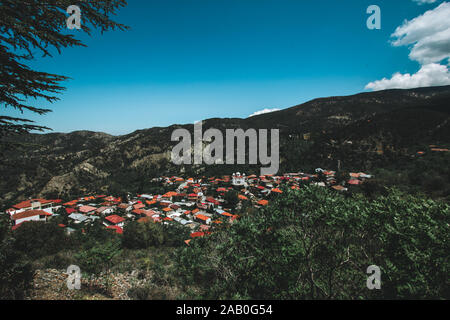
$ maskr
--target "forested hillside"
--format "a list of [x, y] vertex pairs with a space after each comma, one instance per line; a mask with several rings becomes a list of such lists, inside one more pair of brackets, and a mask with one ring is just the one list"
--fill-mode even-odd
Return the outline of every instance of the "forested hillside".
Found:
[[[255, 128], [280, 129], [280, 172], [297, 171], [309, 171], [319, 167], [335, 170], [377, 172], [382, 184], [398, 181], [397, 185], [415, 185], [414, 189], [432, 194], [430, 178], [437, 179], [443, 191], [435, 196], [444, 198], [449, 196], [449, 153], [438, 155], [430, 151], [430, 144], [446, 149], [450, 144], [450, 86], [403, 90], [390, 90], [346, 96], [316, 99], [301, 105], [279, 111], [243, 119], [209, 119], [204, 122], [203, 129], [216, 128], [221, 130], [237, 128]], [[3, 195], [0, 205], [4, 206], [31, 197], [71, 198], [93, 192], [121, 193], [126, 192], [144, 192], [151, 178], [163, 175], [210, 175], [229, 174], [234, 171], [257, 173], [259, 166], [233, 166], [227, 165], [205, 166], [176, 166], [170, 163], [170, 151], [174, 144], [170, 140], [171, 134], [175, 128], [186, 128], [192, 132], [193, 124], [141, 130], [122, 136], [113, 136], [102, 133], [80, 131], [67, 134], [56, 133], [23, 135], [13, 139], [20, 144], [15, 150], [2, 150], [0, 191]], [[419, 150], [426, 154], [419, 159], [415, 156]]]

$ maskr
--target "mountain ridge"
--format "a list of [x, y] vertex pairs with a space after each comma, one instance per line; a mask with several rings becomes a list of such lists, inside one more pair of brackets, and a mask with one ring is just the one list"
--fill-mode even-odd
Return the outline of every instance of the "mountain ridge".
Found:
[[[291, 109], [295, 109], [312, 104], [334, 99], [346, 99], [354, 97], [367, 96], [371, 95], [376, 96], [380, 94], [387, 95], [385, 94], [405, 93], [428, 92], [432, 91], [436, 93], [442, 91], [447, 93], [450, 89], [450, 85], [445, 86], [421, 87], [409, 89], [389, 89], [370, 92], [363, 92], [341, 96], [332, 96], [316, 98], [310, 100], [300, 104], [267, 113], [257, 115], [244, 118], [234, 117], [228, 117], [224, 118], [216, 117], [205, 119], [201, 121], [218, 120], [247, 120], [257, 118], [264, 118], [264, 116], [269, 114], [272, 115], [285, 112]], [[118, 137], [130, 135], [140, 131], [145, 131], [151, 129], [157, 129], [175, 126], [185, 126], [194, 125], [191, 123], [175, 123], [168, 126], [156, 126], [148, 128], [138, 129], [131, 132], [118, 135], [100, 131], [96, 131], [85, 129], [76, 130], [69, 132], [59, 132], [37, 133], [33, 133], [39, 135], [64, 134], [89, 133], [95, 133], [102, 134], [114, 137]]]
[[[338, 160], [346, 163], [348, 169], [370, 170], [374, 165], [382, 166], [384, 162], [395, 161], [400, 157], [406, 157], [411, 150], [422, 145], [450, 143], [450, 86], [442, 86], [412, 89], [394, 89], [343, 96], [319, 98], [281, 110], [245, 118], [212, 118], [203, 120], [203, 129], [216, 128], [220, 130], [241, 128], [245, 130], [249, 128], [280, 129], [280, 144], [281, 170], [303, 170], [321, 166], [335, 169]], [[136, 130], [128, 134], [115, 136], [106, 133], [83, 130], [66, 133], [33, 134], [15, 137], [14, 141], [22, 143], [22, 147], [15, 151], [6, 153], [0, 166], [1, 177], [0, 190], [3, 195], [0, 206], [35, 196], [71, 197], [80, 194], [94, 192], [121, 192], [128, 188], [130, 192], [142, 190], [151, 178], [158, 175], [231, 173], [236, 167], [176, 166], [170, 163], [170, 150], [175, 143], [171, 142], [171, 132], [177, 128], [185, 128], [192, 132], [194, 124], [174, 124], [167, 127], [156, 127]], [[251, 171], [252, 167], [244, 166], [240, 170]], [[393, 155], [393, 160], [387, 160], [385, 154]]]

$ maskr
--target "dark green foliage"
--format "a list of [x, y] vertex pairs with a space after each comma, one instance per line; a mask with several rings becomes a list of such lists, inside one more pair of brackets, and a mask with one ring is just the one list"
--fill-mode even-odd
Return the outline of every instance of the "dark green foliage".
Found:
[[[5, 0], [0, 2], [0, 61], [0, 105], [13, 108], [19, 111], [30, 111], [40, 114], [45, 114], [52, 110], [40, 107], [35, 107], [29, 104], [30, 98], [43, 99], [47, 102], [52, 103], [59, 99], [55, 95], [64, 90], [60, 83], [68, 78], [64, 76], [33, 70], [26, 64], [35, 57], [36, 53], [41, 53], [45, 56], [51, 56], [55, 49], [59, 54], [63, 48], [85, 45], [66, 30], [67, 8], [74, 3], [69, 0], [51, 1], [29, 0]], [[111, 0], [107, 1], [92, 0], [76, 2], [83, 13], [82, 31], [91, 34], [92, 28], [101, 30], [102, 32], [117, 28], [123, 30], [128, 28], [111, 20], [110, 16], [116, 14], [117, 10], [127, 4], [124, 0]], [[32, 124], [32, 120], [6, 116], [0, 116], [0, 138], [10, 135], [26, 133], [33, 130], [43, 131], [50, 128]], [[2, 147], [10, 144], [2, 140]]]
[[[367, 198], [362, 193], [345, 196], [325, 188], [304, 186], [299, 192], [284, 188], [283, 193], [272, 199], [269, 206], [244, 215], [232, 225], [218, 229], [207, 237], [193, 239], [187, 247], [182, 240], [189, 239], [189, 230], [180, 226], [132, 222], [127, 224], [122, 237], [107, 230], [99, 223], [85, 227], [86, 233], [79, 232], [68, 237], [53, 223], [25, 223], [12, 233], [7, 216], [0, 220], [0, 298], [25, 298], [33, 272], [32, 261], [39, 257], [41, 265], [65, 269], [69, 263], [79, 265], [83, 273], [94, 274], [123, 268], [122, 259], [135, 270], [140, 265], [151, 274], [144, 286], [130, 290], [130, 295], [137, 299], [173, 298], [178, 295], [188, 298], [241, 299], [450, 299], [448, 276], [449, 271], [449, 220], [450, 208], [447, 204], [417, 196], [408, 195], [393, 189], [386, 190], [386, 195]], [[381, 290], [368, 290], [366, 286], [366, 268], [374, 264], [381, 267]], [[171, 247], [179, 247], [170, 255]], [[154, 255], [162, 249], [162, 256]]]
[[122, 242], [124, 247], [132, 249], [143, 249], [151, 247], [168, 246], [177, 246], [184, 245], [184, 241], [189, 237], [188, 229], [178, 224], [174, 223], [166, 225], [151, 222], [147, 223], [130, 222], [125, 225]]
[[450, 152], [445, 152], [441, 153], [437, 152], [427, 152], [424, 157], [409, 159], [404, 159], [400, 161], [391, 163], [383, 168], [377, 168], [372, 171], [375, 176], [375, 180], [379, 185], [386, 186], [396, 186], [402, 190], [409, 193], [416, 193], [420, 192], [426, 194], [431, 197], [446, 200], [450, 200]]
[[[176, 268], [183, 284], [199, 286], [198, 298], [226, 299], [231, 298], [274, 299], [366, 299], [375, 298], [398, 299], [430, 299], [449, 298], [448, 284], [449, 220], [450, 209], [447, 205], [390, 190], [389, 195], [370, 201], [360, 195], [349, 198], [322, 188], [308, 188], [297, 191], [287, 191], [268, 207], [256, 212], [251, 216], [244, 217], [225, 232], [213, 233], [209, 238], [193, 240], [189, 248], [181, 249], [178, 254]], [[381, 268], [382, 289], [370, 291], [366, 286], [366, 268], [373, 263]]]
[[112, 240], [102, 244], [98, 244], [95, 246], [85, 250], [81, 251], [75, 255], [75, 259], [76, 265], [80, 266], [82, 272], [90, 274], [98, 274], [102, 272], [110, 269], [113, 258], [120, 253], [120, 241], [116, 240]]
[[13, 232], [14, 238], [14, 248], [19, 251], [34, 259], [55, 253], [61, 250], [69, 248], [70, 246], [69, 238], [65, 233], [63, 229], [54, 223], [34, 222], [24, 222], [20, 227]]
[[165, 245], [170, 247], [174, 247], [185, 246], [184, 240], [189, 239], [190, 231], [190, 229], [176, 222], [174, 222], [166, 225], [164, 225], [164, 231], [166, 238]]
[[55, 213], [59, 215], [51, 217], [51, 222], [57, 224], [63, 224], [67, 226], [69, 223], [70, 222], [68, 216], [67, 212], [65, 208], [61, 206]]
[[117, 236], [114, 230], [106, 229], [104, 225], [102, 224], [101, 219], [97, 219], [91, 224], [84, 226], [85, 233], [80, 235], [81, 237], [80, 241], [77, 243], [84, 248], [90, 248], [94, 246], [98, 243], [105, 243], [116, 238]]
[[368, 198], [373, 198], [377, 196], [378, 195], [382, 195], [386, 196], [388, 192], [388, 189], [377, 179], [371, 179], [367, 181], [365, 181], [360, 187], [359, 185], [359, 190], [363, 192]]
[[10, 221], [11, 221], [9, 215], [5, 214], [1, 214], [0, 217], [0, 242], [4, 240], [10, 233], [11, 224]]
[[158, 246], [164, 244], [165, 237], [163, 228], [160, 224], [152, 223], [148, 223], [130, 222], [125, 226], [123, 236], [123, 246], [127, 248], [134, 249], [142, 249], [147, 248], [151, 246]]
[[29, 288], [34, 272], [30, 262], [27, 258], [25, 254], [15, 249], [11, 239], [7, 239], [0, 242], [0, 299], [24, 299]]
[[[423, 192], [434, 198], [447, 198], [450, 190], [449, 153], [433, 153], [428, 146], [433, 143], [445, 148], [450, 146], [450, 127], [448, 102], [450, 98], [450, 86], [402, 90], [391, 90], [367, 93], [346, 97], [335, 97], [313, 100], [302, 105], [245, 119], [205, 119], [203, 129], [214, 128], [221, 130], [239, 128], [246, 130], [250, 128], [280, 128], [280, 173], [301, 171], [311, 173], [318, 167], [337, 171], [339, 162], [341, 171], [374, 173], [380, 184], [395, 185], [408, 192]], [[0, 164], [0, 192], [9, 195], [0, 201], [1, 207], [20, 197], [33, 197], [41, 192], [55, 175], [68, 177], [63, 192], [48, 190], [50, 195], [69, 198], [80, 196], [87, 192], [99, 192], [120, 195], [124, 193], [165, 193], [165, 187], [151, 178], [178, 175], [186, 177], [228, 175], [232, 172], [242, 172], [259, 175], [260, 169], [259, 165], [176, 166], [167, 159], [168, 152], [176, 143], [171, 141], [171, 132], [178, 127], [193, 131], [193, 125], [175, 125], [170, 127], [139, 130], [130, 134], [116, 137], [101, 133], [82, 131], [66, 134], [24, 135], [16, 137], [14, 141], [23, 145], [19, 152], [11, 153]], [[92, 172], [77, 169], [81, 163], [88, 163], [97, 169]], [[23, 175], [31, 185], [26, 191], [21, 190]], [[412, 157], [419, 150], [427, 152], [422, 158]], [[385, 169], [389, 176], [380, 175], [377, 170]], [[303, 133], [310, 133], [310, 140], [304, 140]]]
[[341, 171], [343, 170], [336, 172], [335, 177], [337, 183], [340, 184], [344, 182], [346, 183], [350, 178], [349, 173], [348, 171]]
[[8, 216], [6, 215], [0, 215], [0, 299], [24, 299], [29, 288], [33, 273], [33, 268], [24, 253], [17, 251], [14, 247], [14, 241], [12, 237]]
[[235, 190], [231, 190], [227, 192], [226, 191], [224, 198], [228, 206], [233, 207], [239, 202], [238, 196], [238, 192]]

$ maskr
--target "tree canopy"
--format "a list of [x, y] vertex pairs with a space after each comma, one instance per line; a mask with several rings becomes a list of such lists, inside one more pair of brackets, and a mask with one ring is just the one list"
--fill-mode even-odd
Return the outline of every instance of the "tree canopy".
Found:
[[[34, 107], [30, 99], [40, 99], [49, 103], [53, 103], [59, 99], [56, 95], [62, 92], [65, 88], [61, 85], [62, 81], [67, 80], [68, 76], [52, 74], [42, 71], [34, 70], [27, 65], [39, 53], [45, 56], [52, 56], [52, 50], [61, 53], [63, 48], [78, 46], [85, 46], [73, 33], [67, 31], [67, 8], [74, 3], [70, 0], [0, 0], [0, 105], [16, 109], [22, 113], [27, 110], [41, 115], [52, 111], [40, 104]], [[125, 25], [115, 22], [111, 18], [120, 8], [126, 5], [126, 0], [88, 0], [76, 2], [80, 9], [82, 21], [80, 30], [75, 32], [84, 32], [90, 35], [93, 29], [100, 29], [102, 33], [109, 30], [119, 29], [124, 30], [129, 28]], [[36, 124], [32, 121], [23, 117], [15, 117], [0, 115], [0, 138], [11, 135], [25, 133], [35, 130], [43, 131], [50, 129]]]
[[[305, 187], [298, 191], [287, 190], [269, 206], [256, 211], [250, 216], [245, 216], [225, 232], [216, 232], [209, 236], [191, 241], [190, 246], [178, 251], [175, 269], [183, 285], [198, 287], [191, 296], [203, 299], [418, 299], [448, 299], [449, 245], [449, 222], [450, 207], [440, 202], [404, 194], [394, 189], [387, 195], [370, 200], [360, 194], [350, 198], [319, 187]], [[381, 268], [381, 290], [370, 290], [366, 287], [367, 269], [371, 264]]]

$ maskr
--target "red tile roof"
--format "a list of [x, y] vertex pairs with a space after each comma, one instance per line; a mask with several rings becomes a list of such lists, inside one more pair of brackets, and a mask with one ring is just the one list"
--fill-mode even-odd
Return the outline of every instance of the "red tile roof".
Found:
[[72, 213], [77, 211], [73, 208], [65, 208], [67, 214], [71, 214]]
[[129, 208], [131, 205], [124, 203], [122, 203], [117, 206], [121, 209], [125, 209], [125, 210]]
[[210, 217], [200, 214], [199, 214], [195, 217], [201, 220], [208, 221], [206, 220], [211, 219]]
[[80, 213], [88, 213], [96, 210], [97, 208], [90, 206], [80, 206], [82, 207], [78, 207], [80, 208], [78, 209]]
[[15, 220], [22, 219], [39, 215], [40, 216], [50, 216], [53, 214], [44, 211], [42, 210], [29, 210], [27, 211], [21, 212], [13, 215], [11, 218], [11, 219]]
[[13, 208], [20, 209], [28, 208], [31, 207], [31, 203], [34, 202], [40, 202], [42, 206], [42, 204], [52, 203], [54, 202], [53, 200], [37, 199], [31, 199], [33, 200], [29, 200], [23, 201], [15, 205], [13, 205]]
[[139, 215], [145, 214], [145, 210], [139, 209], [135, 209], [131, 211], [133, 212], [132, 213]]
[[193, 232], [195, 233], [191, 233], [190, 236], [193, 238], [197, 237], [201, 237], [205, 235], [205, 233], [203, 232]]
[[73, 200], [68, 202], [67, 202], [62, 205], [67, 206], [72, 206], [77, 205], [75, 204], [79, 201], [77, 200]]
[[165, 198], [169, 198], [175, 196], [179, 195], [178, 194], [177, 192], [170, 191], [168, 192], [161, 197]]
[[216, 205], [219, 205], [220, 203], [219, 201], [211, 197], [210, 197], [205, 200]]
[[222, 214], [221, 212], [221, 215], [231, 217], [235, 216], [227, 212], [223, 212]]
[[141, 203], [137, 203], [139, 204], [135, 204], [134, 207], [133, 205], [134, 209], [141, 209], [145, 207], [145, 205]]
[[104, 218], [106, 219], [106, 220], [114, 224], [117, 224], [122, 222], [126, 220], [125, 219], [117, 215], [112, 215]]
[[97, 209], [96, 210], [97, 213], [101, 213], [107, 209], [109, 208], [107, 206], [103, 206]]

